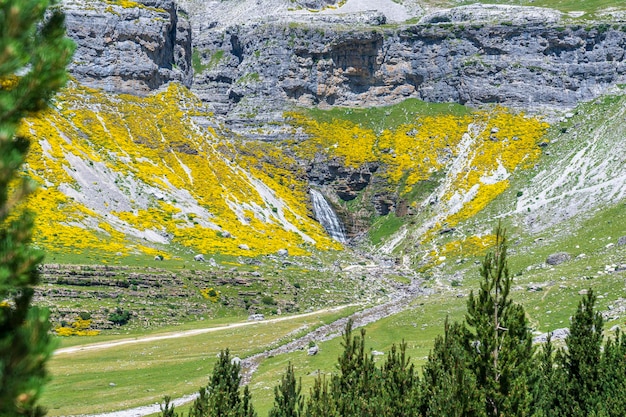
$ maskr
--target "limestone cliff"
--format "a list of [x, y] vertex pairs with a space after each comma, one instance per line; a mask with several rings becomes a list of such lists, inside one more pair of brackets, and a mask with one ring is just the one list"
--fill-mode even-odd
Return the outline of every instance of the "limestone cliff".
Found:
[[[419, 23], [388, 25], [385, 13], [373, 11], [340, 15], [289, 13], [241, 18], [236, 22], [232, 10], [251, 5], [240, 1], [227, 7], [219, 2], [182, 1], [190, 10], [188, 20], [173, 0], [148, 0], [129, 2], [65, 0], [68, 34], [77, 42], [78, 48], [70, 72], [82, 83], [114, 91], [145, 93], [173, 80], [183, 81], [238, 133], [262, 139], [283, 138], [290, 134], [281, 126], [283, 110], [290, 105], [310, 106], [323, 105], [368, 106], [390, 104], [412, 96], [431, 102], [454, 102], [472, 104], [498, 103], [515, 107], [572, 107], [577, 103], [597, 96], [616, 84], [626, 82], [626, 22], [565, 24], [559, 12], [540, 8], [470, 6], [435, 12], [422, 17]], [[319, 8], [333, 2], [318, 2]]]
[[171, 81], [179, 81], [188, 86], [192, 81], [191, 56], [191, 32], [189, 23], [177, 10], [176, 3], [172, 0], [144, 0], [140, 3], [132, 2], [123, 3], [100, 1], [66, 0], [63, 5], [66, 16], [67, 33], [77, 44], [73, 62], [69, 68], [71, 75], [84, 84], [113, 92], [126, 92], [136, 94], [145, 94]]
[[[246, 131], [268, 118], [267, 109], [292, 104], [304, 106], [323, 105], [365, 106], [390, 104], [409, 97], [415, 97], [432, 102], [455, 102], [473, 105], [496, 103], [516, 107], [570, 107], [582, 100], [593, 98], [612, 86], [626, 81], [626, 26], [593, 25], [587, 26], [551, 26], [535, 23], [519, 26], [503, 23], [494, 25], [430, 23], [393, 28], [365, 26], [355, 28], [329, 25], [297, 25], [269, 22], [204, 32], [203, 41], [194, 43], [203, 63], [194, 80], [194, 88], [202, 99], [209, 102], [230, 121], [232, 126]], [[267, 137], [275, 136], [278, 132], [268, 129]]]

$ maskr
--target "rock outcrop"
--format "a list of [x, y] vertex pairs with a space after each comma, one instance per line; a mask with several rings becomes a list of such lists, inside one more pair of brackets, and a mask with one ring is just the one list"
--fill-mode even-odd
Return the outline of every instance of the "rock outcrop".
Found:
[[189, 22], [178, 12], [175, 0], [143, 0], [135, 6], [119, 5], [97, 1], [67, 1], [62, 4], [66, 17], [67, 35], [75, 41], [77, 46], [73, 61], [69, 68], [70, 73], [81, 83], [113, 92], [123, 92], [137, 94], [145, 94], [171, 81], [179, 81], [190, 87], [192, 81], [191, 54], [191, 30]]
[[[193, 39], [186, 13], [179, 11], [174, 0], [144, 0], [131, 7], [98, 1], [66, 0], [67, 29], [78, 46], [70, 71], [80, 82], [108, 90], [143, 94], [175, 79], [191, 86], [193, 76], [193, 89], [217, 115], [221, 115], [232, 129], [247, 136], [265, 139], [285, 138], [293, 133], [282, 124], [284, 108], [290, 105], [312, 106], [319, 105], [369, 106], [391, 104], [412, 96], [431, 102], [455, 102], [476, 105], [491, 103], [528, 108], [541, 107], [569, 107], [600, 94], [616, 84], [626, 82], [626, 24], [592, 24], [563, 26], [559, 12], [547, 9], [497, 6], [468, 6], [437, 12], [422, 18], [419, 24], [386, 27], [386, 15], [378, 10], [344, 15], [300, 12], [231, 23], [221, 4], [182, 2], [191, 7], [189, 17], [193, 27]], [[214, 8], [218, 20], [224, 15], [225, 22], [209, 19]], [[333, 2], [314, 1], [316, 8]], [[237, 2], [236, 7], [251, 6], [244, 2]]]
[[[230, 27], [225, 30], [202, 29], [203, 36], [194, 43], [204, 67], [195, 77], [194, 88], [205, 101], [211, 102], [216, 112], [223, 114], [234, 128], [257, 127], [273, 117], [272, 112], [288, 103], [305, 106], [322, 105], [370, 106], [388, 104], [413, 96], [432, 102], [456, 102], [474, 105], [493, 103], [528, 108], [548, 106], [569, 107], [582, 100], [591, 99], [617, 83], [626, 82], [626, 31], [606, 25], [564, 27], [530, 23], [518, 27], [510, 23], [490, 24], [421, 24], [392, 29], [373, 26], [294, 25], [269, 22]], [[266, 137], [276, 136], [276, 131], [269, 130]]]

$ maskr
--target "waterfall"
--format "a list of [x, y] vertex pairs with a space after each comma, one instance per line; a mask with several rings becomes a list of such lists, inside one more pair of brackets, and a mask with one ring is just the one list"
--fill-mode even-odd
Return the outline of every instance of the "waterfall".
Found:
[[347, 243], [347, 238], [342, 224], [330, 205], [319, 191], [312, 189], [310, 190], [313, 206], [313, 210], [316, 218], [332, 238], [342, 243]]

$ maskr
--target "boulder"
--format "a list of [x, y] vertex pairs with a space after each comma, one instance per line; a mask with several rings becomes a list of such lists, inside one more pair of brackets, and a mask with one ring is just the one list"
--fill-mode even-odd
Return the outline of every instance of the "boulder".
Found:
[[619, 246], [623, 246], [626, 245], [626, 236], [623, 236], [619, 238], [617, 243]]
[[248, 320], [249, 321], [260, 321], [265, 319], [265, 318], [263, 314], [260, 314], [256, 313], [258, 314], [253, 314], [249, 315]]
[[289, 253], [287, 249], [280, 249], [277, 251], [277, 255], [283, 257], [285, 257], [289, 256]]
[[558, 265], [565, 262], [569, 261], [571, 258], [570, 254], [569, 254], [565, 252], [560, 252], [558, 253], [554, 253], [548, 256], [546, 260], [546, 263], [550, 265]]
[[317, 354], [319, 352], [319, 348], [316, 344], [308, 349], [307, 353], [309, 356], [313, 356]]
[[205, 258], [204, 258], [203, 254], [196, 254], [193, 259], [195, 260], [193, 261], [204, 262], [205, 262]]
[[549, 334], [551, 335], [551, 341], [560, 340], [565, 340], [570, 333], [570, 330], [567, 328], [560, 328], [553, 331], [549, 333], [544, 333], [540, 335], [533, 338], [533, 343], [545, 343]]

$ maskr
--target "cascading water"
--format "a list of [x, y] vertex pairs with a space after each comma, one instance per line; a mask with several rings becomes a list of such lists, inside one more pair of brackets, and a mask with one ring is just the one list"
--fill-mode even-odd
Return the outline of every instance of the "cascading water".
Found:
[[332, 238], [342, 243], [347, 243], [347, 239], [344, 228], [336, 214], [324, 197], [319, 191], [312, 189], [310, 190], [313, 206], [313, 210], [316, 218]]

